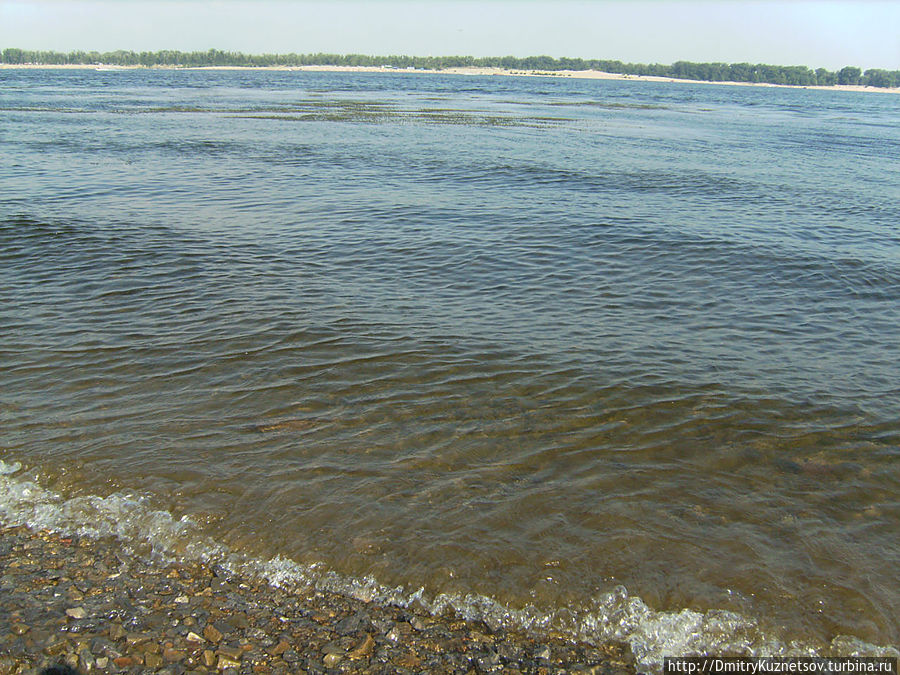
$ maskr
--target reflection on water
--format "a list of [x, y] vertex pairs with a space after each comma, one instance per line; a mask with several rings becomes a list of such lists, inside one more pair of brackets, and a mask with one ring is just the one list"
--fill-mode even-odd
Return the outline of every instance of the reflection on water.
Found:
[[4, 71], [0, 114], [18, 133], [0, 137], [6, 161], [0, 171], [0, 460], [26, 467], [7, 481], [0, 517], [90, 523], [106, 512], [175, 550], [227, 551], [308, 578], [329, 569], [353, 592], [431, 603], [600, 639], [627, 638], [650, 663], [660, 654], [722, 646], [769, 653], [788, 648], [846, 651], [898, 642], [897, 483], [900, 280], [896, 188], [900, 147], [889, 96], [729, 87], [420, 76], [259, 73]]

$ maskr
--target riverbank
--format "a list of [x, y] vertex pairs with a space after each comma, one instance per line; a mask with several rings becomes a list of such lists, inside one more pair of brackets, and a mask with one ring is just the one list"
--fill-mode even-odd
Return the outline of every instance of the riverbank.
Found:
[[[431, 73], [476, 76], [522, 77], [556, 77], [580, 79], [646, 82], [684, 83], [716, 85], [741, 86], [863, 92], [900, 93], [900, 87], [889, 88], [855, 85], [805, 86], [746, 82], [691, 80], [654, 76], [620, 74], [594, 70], [523, 70], [481, 67], [465, 67], [434, 70], [409, 68], [405, 69], [386, 66], [344, 66], [310, 65], [306, 66], [256, 66], [250, 67], [228, 66], [152, 66], [151, 69], [177, 70], [257, 70], [299, 72], [327, 72], [417, 74]], [[74, 69], [108, 71], [143, 69], [148, 67], [140, 66], [85, 65], [79, 64], [51, 65], [19, 64], [0, 64], [0, 70], [9, 69]]]
[[540, 638], [491, 628], [450, 615], [435, 617], [408, 609], [379, 605], [312, 589], [278, 589], [254, 579], [237, 577], [220, 568], [197, 564], [158, 564], [133, 557], [118, 540], [65, 537], [46, 531], [33, 532], [23, 527], [0, 528], [0, 674], [36, 673], [49, 665], [64, 664], [83, 672], [132, 673], [156, 672], [177, 675], [208, 672], [241, 673], [541, 673], [603, 673], [607, 675], [634, 675], [633, 659], [622, 644], [599, 648], [550, 636]]

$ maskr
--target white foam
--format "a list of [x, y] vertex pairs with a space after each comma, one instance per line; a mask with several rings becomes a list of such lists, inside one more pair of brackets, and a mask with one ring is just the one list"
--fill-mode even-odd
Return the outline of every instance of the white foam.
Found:
[[195, 524], [185, 517], [177, 521], [168, 511], [152, 509], [144, 496], [118, 493], [103, 497], [92, 495], [72, 497], [67, 499], [41, 486], [18, 462], [10, 463], [0, 460], [0, 521], [10, 525], [25, 525], [33, 529], [42, 529], [94, 538], [113, 535], [127, 544], [136, 543], [149, 546], [153, 554], [168, 558], [186, 558], [206, 561], [224, 555], [227, 551], [209, 538], [204, 538]]
[[494, 628], [504, 627], [541, 633], [552, 631], [595, 644], [616, 641], [628, 642], [641, 669], [659, 671], [664, 657], [728, 653], [758, 656], [833, 655], [900, 656], [897, 648], [872, 645], [852, 636], [839, 636], [828, 645], [812, 645], [789, 642], [779, 636], [767, 634], [754, 620], [725, 610], [663, 612], [654, 610], [622, 585], [591, 599], [585, 608], [547, 611], [531, 606], [511, 608], [481, 594], [429, 594], [425, 588], [410, 589], [383, 585], [371, 576], [357, 578], [341, 575], [320, 564], [304, 564], [279, 556], [269, 560], [254, 559], [226, 547], [207, 536], [187, 517], [177, 519], [169, 512], [152, 508], [144, 496], [118, 493], [103, 497], [94, 495], [65, 498], [43, 487], [17, 462], [0, 461], [0, 522], [90, 537], [115, 536], [128, 546], [131, 541], [149, 547], [151, 555], [170, 560], [215, 562], [234, 572], [264, 578], [272, 585], [284, 588], [310, 587], [334, 592], [366, 601], [420, 608], [437, 615], [450, 609], [467, 619], [483, 621]]
[[21, 464], [17, 462], [8, 463], [0, 459], [0, 475], [4, 475], [11, 474], [18, 472], [21, 468]]

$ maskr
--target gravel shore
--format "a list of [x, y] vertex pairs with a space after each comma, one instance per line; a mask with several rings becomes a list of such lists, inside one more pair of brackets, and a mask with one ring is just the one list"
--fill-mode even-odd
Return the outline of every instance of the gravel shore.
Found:
[[313, 589], [291, 593], [254, 580], [235, 577], [220, 568], [194, 564], [163, 565], [132, 558], [116, 540], [95, 540], [31, 531], [22, 527], [0, 528], [0, 673], [40, 673], [51, 666], [68, 666], [77, 672], [140, 673], [321, 673], [601, 673], [611, 675], [635, 674], [633, 660], [625, 646], [611, 645], [600, 648], [555, 637], [537, 638], [516, 632], [493, 631], [485, 624], [465, 621], [451, 615], [436, 617], [402, 608], [377, 605]]

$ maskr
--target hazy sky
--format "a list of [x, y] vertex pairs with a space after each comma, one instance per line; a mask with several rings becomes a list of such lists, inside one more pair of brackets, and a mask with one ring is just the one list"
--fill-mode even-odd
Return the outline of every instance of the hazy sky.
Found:
[[430, 55], [547, 55], [668, 63], [678, 60], [738, 62], [742, 61], [835, 68], [847, 65], [900, 69], [900, 1], [844, 1], [798, 0], [777, 2], [745, 0], [593, 0], [416, 0], [333, 0], [320, 2], [275, 0], [0, 0], [0, 48], [114, 50], [205, 50], [211, 47], [248, 52], [316, 52]]

